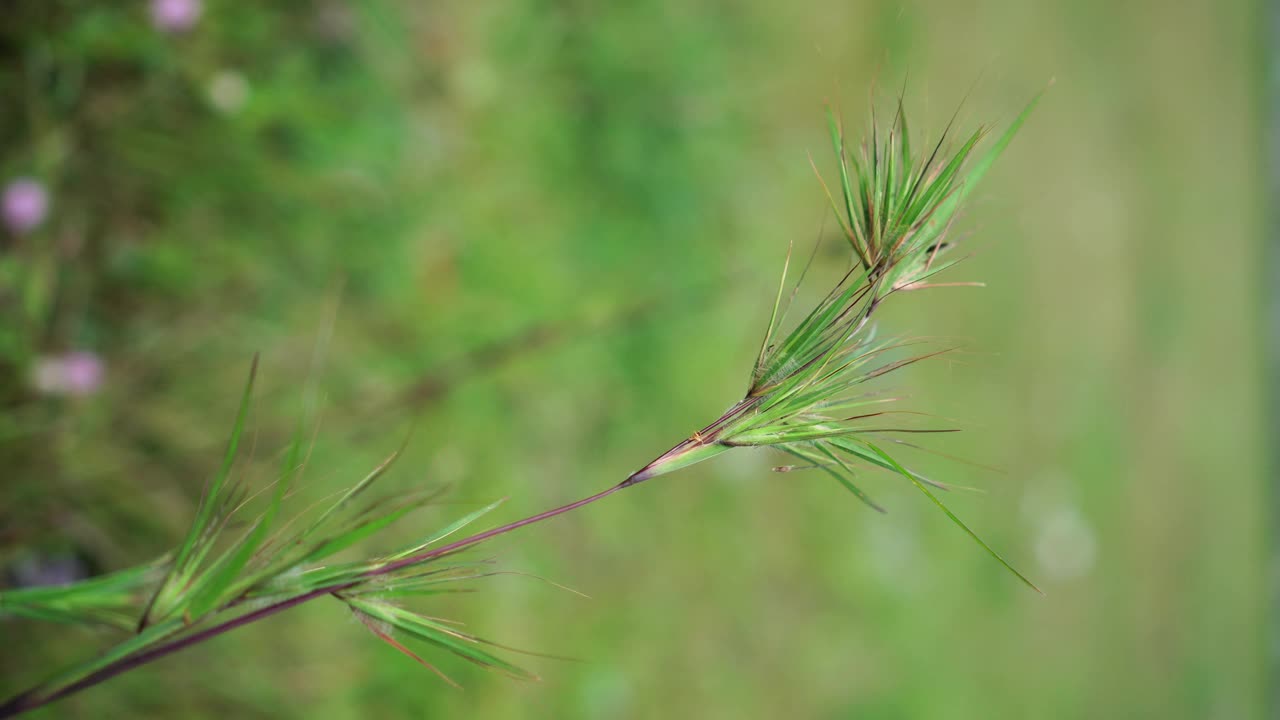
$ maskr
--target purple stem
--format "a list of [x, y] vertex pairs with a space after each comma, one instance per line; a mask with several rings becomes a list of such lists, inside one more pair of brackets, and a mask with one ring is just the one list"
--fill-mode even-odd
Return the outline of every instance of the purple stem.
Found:
[[517, 529], [570, 511], [604, 498], [626, 487], [625, 482], [593, 495], [566, 505], [462, 539], [450, 544], [409, 557], [369, 571], [364, 577], [375, 577], [452, 552]]
[[[101, 683], [120, 674], [242, 626], [322, 596], [332, 594], [359, 584], [361, 580], [316, 589], [258, 609], [204, 629], [128, 656], [86, 676], [75, 682], [42, 695], [40, 685], [11, 698], [0, 706], [0, 719], [12, 717], [43, 706], [70, 695]], [[604, 498], [628, 486], [625, 482], [577, 501], [461, 539], [449, 544], [388, 564], [365, 573], [364, 579], [380, 576], [404, 567], [424, 562], [462, 549], [506, 533], [565, 513]]]
[[321, 588], [242, 615], [217, 625], [128, 656], [77, 681], [47, 694], [41, 694], [39, 686], [9, 699], [0, 709], [0, 718], [8, 718], [37, 708], [105, 681], [120, 674], [228, 631], [315, 598], [355, 584], [349, 583], [339, 588]]

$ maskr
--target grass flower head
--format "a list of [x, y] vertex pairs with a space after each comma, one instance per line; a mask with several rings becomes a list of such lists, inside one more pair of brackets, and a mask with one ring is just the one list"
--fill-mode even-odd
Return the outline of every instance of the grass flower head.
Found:
[[851, 266], [829, 292], [786, 334], [781, 331], [808, 266], [789, 295], [786, 288], [792, 255], [788, 254], [773, 309], [744, 397], [717, 419], [632, 475], [626, 482], [632, 485], [740, 447], [773, 447], [802, 460], [807, 468], [822, 469], [867, 505], [884, 512], [856, 482], [857, 468], [870, 466], [903, 475], [994, 557], [1030, 587], [1039, 590], [954, 515], [930, 488], [946, 488], [904, 467], [881, 448], [897, 433], [951, 431], [900, 427], [893, 420], [913, 413], [892, 407], [896, 399], [869, 387], [869, 382], [916, 362], [948, 351], [944, 349], [899, 357], [900, 351], [917, 343], [899, 338], [879, 338], [871, 319], [883, 302], [896, 293], [943, 285], [932, 281], [937, 274], [954, 264], [948, 234], [965, 197], [1011, 140], [1034, 106], [1034, 100], [998, 139], [980, 155], [974, 155], [987, 130], [978, 128], [953, 147], [951, 141], [952, 123], [928, 152], [917, 154], [912, 147], [906, 114], [900, 101], [891, 123], [880, 129], [873, 112], [869, 137], [856, 148], [850, 146], [837, 115], [830, 113], [831, 138], [840, 169], [836, 193], [822, 183], [851, 251]]

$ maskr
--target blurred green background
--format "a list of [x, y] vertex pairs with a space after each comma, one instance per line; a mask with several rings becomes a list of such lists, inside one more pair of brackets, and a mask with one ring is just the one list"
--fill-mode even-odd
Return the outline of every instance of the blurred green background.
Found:
[[[1052, 79], [1054, 87], [978, 192], [962, 226], [976, 255], [947, 279], [985, 281], [989, 287], [908, 294], [883, 322], [896, 331], [961, 338], [972, 352], [901, 375], [917, 407], [958, 419], [966, 431], [931, 445], [1001, 469], [923, 460], [932, 476], [989, 492], [950, 497], [951, 507], [1048, 591], [1042, 599], [1021, 586], [910, 488], [886, 474], [867, 481], [891, 513], [873, 514], [820, 474], [768, 472], [784, 456], [742, 452], [673, 475], [485, 548], [507, 568], [538, 574], [590, 594], [589, 600], [513, 575], [431, 609], [501, 642], [579, 659], [522, 661], [545, 680], [525, 685], [438, 654], [429, 657], [466, 687], [458, 692], [372, 638], [335, 604], [312, 603], [96, 687], [32, 717], [1039, 718], [1246, 718], [1266, 715], [1266, 460], [1261, 351], [1263, 9], [1250, 2], [683, 2], [385, 2], [205, 0], [199, 16], [166, 16], [144, 1], [12, 0], [0, 21], [0, 181], [34, 178], [47, 190], [47, 218], [0, 240], [0, 568], [76, 559], [97, 572], [148, 560], [179, 541], [222, 448], [253, 351], [263, 352], [254, 457], [271, 468], [299, 410], [314, 348], [338, 305], [319, 386], [326, 397], [306, 492], [317, 498], [359, 478], [418, 423], [390, 484], [452, 483], [451, 503], [398, 529], [407, 539], [496, 497], [511, 496], [499, 519], [518, 518], [613, 484], [719, 413], [743, 391], [787, 243], [811, 244], [827, 210], [806, 154], [830, 169], [822, 102], [837, 102], [855, 128], [871, 97], [891, 98], [903, 84], [914, 128], [935, 138], [963, 97], [962, 126], [1006, 122]], [[110, 642], [108, 633], [8, 621], [0, 625], [0, 690], [7, 696]], [[91, 352], [104, 364], [100, 385], [71, 396], [32, 385], [36, 367], [68, 352]]]

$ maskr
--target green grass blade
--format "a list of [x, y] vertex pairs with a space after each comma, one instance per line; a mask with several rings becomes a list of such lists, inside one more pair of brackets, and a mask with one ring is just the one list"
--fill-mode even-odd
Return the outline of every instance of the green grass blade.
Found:
[[405, 549], [387, 558], [392, 561], [411, 556], [424, 550], [431, 545], [454, 533], [505, 503], [508, 498], [502, 498], [463, 517], [431, 535], [416, 545]]
[[993, 549], [962, 521], [923, 483], [877, 446], [867, 441], [863, 441], [866, 446], [880, 457], [895, 470], [907, 478], [955, 523], [994, 558], [1029, 587], [1044, 596], [1043, 591]]
[[968, 171], [962, 187], [952, 202], [958, 204], [963, 201], [1007, 147], [1043, 97], [1045, 91], [1041, 91], [1029, 102], [994, 144], [975, 161]]
[[188, 593], [187, 610], [192, 617], [199, 618], [225, 601], [233, 600], [236, 593], [231, 591], [241, 572], [248, 563], [254, 552], [267, 535], [270, 520], [265, 517], [258, 520], [247, 534], [221, 557], [216, 563], [197, 578]]
[[843, 132], [833, 110], [828, 108], [828, 123], [833, 145], [839, 160], [839, 167], [844, 208], [848, 220], [849, 238], [855, 252], [866, 267], [870, 267], [869, 248], [865, 247], [861, 240], [866, 238], [865, 230], [860, 240], [859, 235], [859, 225], [855, 208], [856, 203], [851, 181], [848, 170], [848, 162], [849, 154], [845, 145]]
[[208, 484], [201, 498], [196, 517], [178, 550], [168, 573], [152, 597], [140, 622], [140, 627], [169, 614], [183, 587], [194, 577], [194, 568], [213, 544], [220, 528], [217, 519], [218, 510], [223, 506], [223, 488], [235, 462], [240, 440], [247, 420], [259, 363], [259, 355], [255, 353], [221, 467]]
[[174, 566], [180, 568], [184, 566], [191, 556], [198, 542], [211, 531], [210, 524], [220, 500], [222, 489], [232, 470], [250, 407], [253, 388], [255, 384], [259, 361], [259, 356], [255, 353], [251, 366], [248, 380], [245, 385], [236, 418], [220, 468], [211, 481], [202, 497], [195, 521], [192, 525], [186, 538], [175, 555]]
[[383, 603], [351, 598], [343, 598], [351, 607], [391, 626], [417, 639], [445, 650], [480, 666], [498, 670], [516, 679], [537, 680], [537, 676], [517, 666], [475, 646], [479, 639], [399, 607]]
[[154, 562], [66, 585], [17, 589], [0, 592], [0, 618], [9, 615], [62, 623], [106, 625], [123, 629], [133, 629], [155, 585], [161, 577], [161, 562]]
[[305, 436], [301, 421], [283, 460], [280, 474], [276, 482], [269, 505], [263, 515], [237, 544], [225, 553], [216, 565], [202, 574], [189, 594], [190, 598], [187, 608], [191, 616], [198, 618], [222, 603], [233, 599], [246, 587], [256, 581], [257, 577], [245, 579], [239, 578], [242, 572], [265, 541], [282, 506], [284, 498], [297, 471]]
[[439, 491], [428, 493], [419, 493], [399, 500], [393, 509], [360, 522], [354, 526], [324, 541], [304, 556], [298, 563], [306, 563], [319, 561], [353, 545], [369, 537], [397, 521], [405, 515], [425, 505], [438, 497]]
[[769, 347], [776, 325], [782, 298], [785, 290], [791, 256], [795, 243], [791, 243], [788, 247], [788, 251], [784, 263], [778, 289], [766, 332], [762, 343], [751, 379], [751, 387], [755, 387], [761, 378], [765, 368], [765, 363]]
[[373, 469], [359, 482], [350, 488], [333, 504], [329, 507], [295, 538], [294, 545], [299, 544], [308, 538], [340, 511], [349, 505], [351, 501], [367, 489], [375, 481], [384, 475], [402, 454], [408, 442], [407, 434], [400, 447]]
[[995, 161], [1007, 147], [1029, 117], [1043, 96], [1043, 90], [1029, 102], [1005, 131], [967, 170], [955, 191], [940, 202], [937, 214], [928, 222], [932, 225], [937, 226], [945, 224], [954, 212], [983, 177]]
[[900, 175], [900, 193], [899, 202], [905, 199], [905, 194], [909, 189], [911, 176], [909, 171], [912, 165], [912, 159], [910, 141], [910, 134], [907, 116], [902, 97], [898, 97], [898, 115], [900, 126], [900, 153], [902, 173]]
[[361, 611], [349, 605], [349, 607], [356, 618], [360, 620], [369, 632], [389, 646], [423, 666], [435, 674], [447, 683], [456, 688], [461, 687], [458, 683], [438, 669], [435, 665], [425, 660], [410, 649], [395, 639], [379, 625], [383, 624]]
[[[778, 448], [791, 455], [807, 462], [831, 476], [852, 494], [869, 507], [881, 513], [888, 512], [873, 500], [848, 478], [854, 474], [847, 466], [828, 452], [821, 452], [822, 449], [815, 445], [813, 452], [801, 446], [791, 446], [783, 445]], [[828, 463], [822, 461], [824, 456], [830, 458], [847, 471], [849, 475], [844, 475], [830, 467]]]

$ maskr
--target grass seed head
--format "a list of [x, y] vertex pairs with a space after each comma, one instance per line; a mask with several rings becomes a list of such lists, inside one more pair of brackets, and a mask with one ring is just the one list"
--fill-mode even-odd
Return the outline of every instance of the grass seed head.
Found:
[[825, 296], [785, 334], [780, 331], [809, 268], [807, 264], [791, 292], [787, 293], [792, 254], [788, 253], [767, 329], [751, 374], [745, 397], [725, 414], [628, 478], [623, 485], [634, 484], [679, 469], [738, 447], [774, 447], [800, 460], [800, 467], [823, 470], [871, 508], [884, 512], [856, 483], [859, 468], [888, 470], [909, 480], [979, 544], [1027, 584], [1036, 587], [996, 553], [943, 505], [928, 487], [946, 488], [908, 469], [881, 449], [900, 433], [951, 432], [952, 428], [910, 427], [896, 421], [922, 415], [892, 407], [897, 398], [867, 390], [867, 384], [913, 363], [949, 352], [952, 348], [920, 350], [919, 341], [879, 336], [871, 317], [886, 299], [899, 292], [938, 285], [931, 280], [958, 260], [948, 257], [955, 244], [947, 238], [969, 192], [1011, 140], [1035, 104], [1037, 97], [996, 141], [980, 153], [978, 149], [989, 130], [981, 127], [953, 143], [954, 117], [938, 140], [917, 154], [912, 145], [906, 113], [900, 100], [890, 125], [878, 128], [873, 114], [868, 137], [854, 149], [847, 140], [842, 123], [834, 112], [829, 114], [831, 138], [838, 161], [837, 195], [825, 181], [821, 182], [852, 253], [851, 266]]

